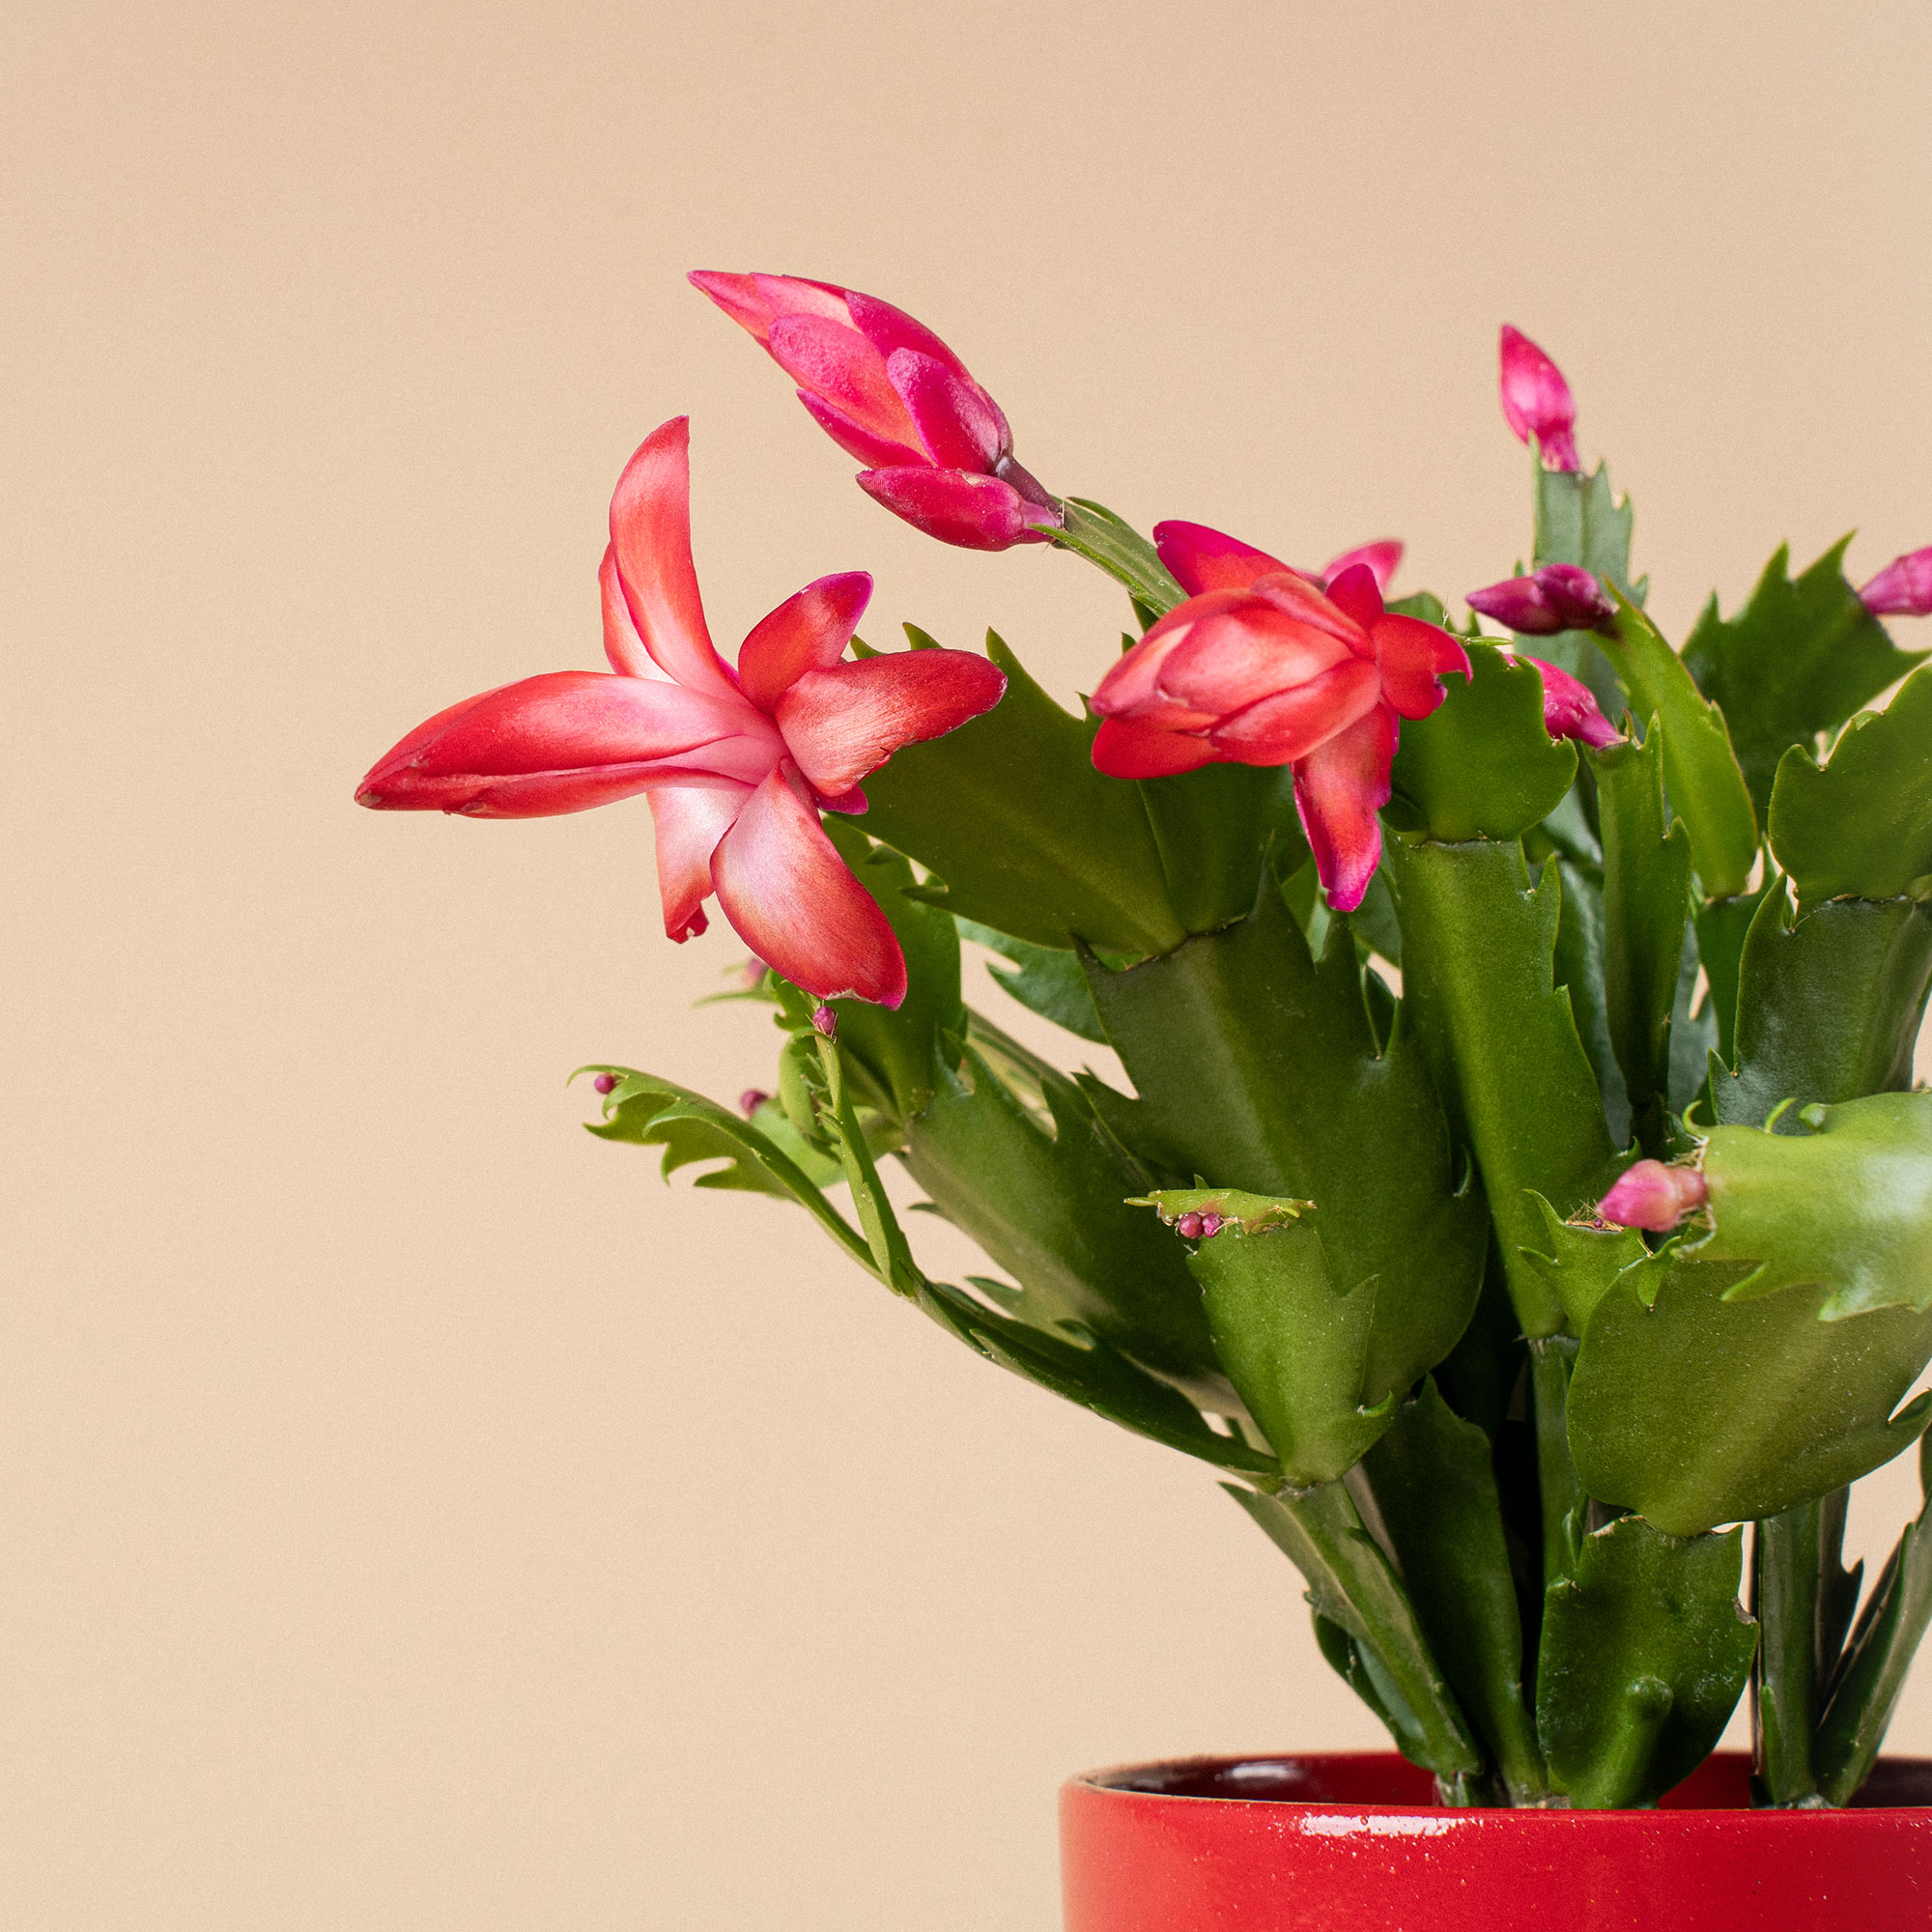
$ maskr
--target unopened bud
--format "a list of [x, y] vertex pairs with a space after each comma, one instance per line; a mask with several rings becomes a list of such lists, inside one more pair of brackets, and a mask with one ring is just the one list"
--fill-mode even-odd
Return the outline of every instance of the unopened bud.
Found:
[[1544, 469], [1574, 472], [1580, 468], [1574, 438], [1576, 405], [1570, 388], [1559, 368], [1534, 342], [1507, 324], [1500, 330], [1500, 401], [1507, 423], [1519, 440], [1526, 443], [1535, 438]]
[[1876, 616], [1932, 614], [1932, 545], [1897, 557], [1863, 586], [1859, 595], [1868, 611]]
[[1628, 1169], [1598, 1205], [1600, 1218], [1615, 1225], [1657, 1233], [1667, 1232], [1706, 1204], [1709, 1189], [1702, 1174], [1693, 1169], [1644, 1158]]
[[739, 1108], [748, 1119], [754, 1115], [772, 1096], [763, 1090], [752, 1088], [744, 1091], [739, 1097]]
[[1560, 563], [1544, 566], [1531, 575], [1515, 577], [1466, 594], [1468, 606], [1521, 635], [1549, 636], [1571, 629], [1590, 630], [1613, 615], [1614, 608], [1595, 575], [1579, 566]]
[[767, 962], [753, 953], [739, 971], [741, 984], [745, 990], [756, 990], [762, 986], [768, 968]]
[[1190, 1239], [1197, 1239], [1202, 1236], [1204, 1225], [1204, 1216], [1198, 1212], [1188, 1211], [1179, 1216], [1174, 1225], [1179, 1233], [1184, 1237]]
[[1617, 742], [1621, 733], [1607, 721], [1587, 686], [1558, 666], [1526, 656], [1521, 660], [1537, 667], [1544, 687], [1544, 724], [1550, 738], [1570, 737], [1597, 749]]
[[1222, 1216], [1210, 1210], [1202, 1212], [1199, 1218], [1201, 1223], [1200, 1234], [1203, 1238], [1211, 1237], [1218, 1234], [1226, 1224]]
[[593, 1078], [593, 1088], [600, 1095], [609, 1095], [618, 1084], [618, 1076], [609, 1073], [601, 1073]]
[[815, 1031], [828, 1039], [837, 1038], [837, 1014], [828, 1004], [821, 1003], [811, 1013], [810, 1020]]

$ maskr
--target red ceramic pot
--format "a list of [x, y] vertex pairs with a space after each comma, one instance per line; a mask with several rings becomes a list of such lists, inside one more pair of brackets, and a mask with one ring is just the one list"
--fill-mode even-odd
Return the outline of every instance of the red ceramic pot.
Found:
[[1880, 1932], [1932, 1926], [1932, 1760], [1884, 1760], [1853, 1808], [1833, 1812], [1750, 1809], [1747, 1755], [1718, 1753], [1656, 1810], [1461, 1810], [1435, 1805], [1431, 1776], [1392, 1754], [1339, 1754], [1259, 1760], [1200, 1759], [1116, 1769], [1074, 1778], [1062, 1790], [1061, 1824], [1066, 1932]]

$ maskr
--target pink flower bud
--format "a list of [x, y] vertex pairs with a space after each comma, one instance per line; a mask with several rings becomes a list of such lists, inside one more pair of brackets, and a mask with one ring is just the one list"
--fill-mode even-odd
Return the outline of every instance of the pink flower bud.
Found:
[[1618, 741], [1621, 734], [1607, 721], [1588, 688], [1561, 667], [1525, 656], [1522, 661], [1536, 666], [1544, 685], [1544, 724], [1550, 738], [1569, 737], [1597, 749]]
[[1897, 557], [1863, 586], [1859, 595], [1868, 611], [1876, 616], [1932, 614], [1932, 545]]
[[1204, 1232], [1204, 1216], [1198, 1212], [1188, 1211], [1179, 1216], [1175, 1224], [1177, 1231], [1184, 1237], [1190, 1239], [1199, 1239]]
[[1598, 1205], [1600, 1218], [1619, 1226], [1660, 1233], [1668, 1231], [1707, 1203], [1708, 1191], [1703, 1175], [1693, 1169], [1644, 1158], [1629, 1168]]
[[763, 1090], [751, 1088], [744, 1091], [739, 1097], [739, 1109], [748, 1119], [753, 1116], [762, 1105], [772, 1096]]
[[770, 970], [766, 961], [753, 953], [739, 972], [740, 982], [745, 990], [755, 991], [762, 987], [766, 973]]
[[811, 1013], [810, 1022], [815, 1031], [828, 1039], [837, 1038], [837, 1014], [828, 1004], [820, 1004]]
[[1201, 1238], [1209, 1238], [1217, 1235], [1226, 1223], [1218, 1213], [1208, 1210], [1199, 1215]]
[[618, 1084], [618, 1076], [609, 1073], [600, 1073], [593, 1080], [593, 1088], [600, 1095], [608, 1095], [612, 1093]]
[[1529, 576], [1518, 576], [1468, 593], [1465, 600], [1469, 607], [1522, 636], [1550, 636], [1571, 629], [1592, 629], [1613, 615], [1614, 607], [1594, 574], [1578, 566], [1559, 563], [1545, 566]]
[[1545, 469], [1573, 472], [1580, 468], [1574, 438], [1576, 407], [1572, 392], [1560, 370], [1537, 345], [1506, 323], [1500, 330], [1500, 400], [1506, 421], [1518, 439], [1527, 444], [1534, 438]]

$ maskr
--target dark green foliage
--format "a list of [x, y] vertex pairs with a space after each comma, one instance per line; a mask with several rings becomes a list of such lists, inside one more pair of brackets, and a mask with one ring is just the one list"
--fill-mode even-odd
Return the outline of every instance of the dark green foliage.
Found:
[[1882, 624], [1867, 611], [1840, 567], [1849, 535], [1826, 553], [1795, 581], [1789, 577], [1789, 545], [1773, 555], [1745, 608], [1729, 620], [1721, 619], [1714, 593], [1684, 648], [1683, 661], [1707, 698], [1720, 706], [1760, 819], [1767, 810], [1779, 761], [1791, 746], [1809, 748], [1816, 734], [1834, 727], [1904, 675], [1923, 656], [1896, 650]]
[[1523, 1689], [1523, 1642], [1490, 1441], [1482, 1429], [1453, 1412], [1427, 1377], [1415, 1398], [1400, 1405], [1390, 1426], [1367, 1454], [1363, 1470], [1425, 1635], [1457, 1697], [1519, 1804], [1539, 1795], [1546, 1789], [1545, 1772]]
[[1444, 703], [1428, 719], [1404, 723], [1392, 776], [1397, 801], [1390, 809], [1392, 821], [1439, 842], [1517, 838], [1546, 817], [1568, 792], [1577, 767], [1575, 748], [1566, 740], [1552, 740], [1544, 726], [1542, 680], [1536, 668], [1486, 644], [1470, 644], [1471, 677], [1446, 676]]
[[1754, 1536], [1752, 1606], [1761, 1630], [1756, 1671], [1760, 1784], [1773, 1804], [1795, 1805], [1815, 1798], [1818, 1786], [1813, 1746], [1825, 1697], [1857, 1606], [1862, 1564], [1846, 1573], [1841, 1558], [1849, 1491], [1843, 1489], [1759, 1521]]
[[1271, 850], [1275, 873], [1284, 879], [1301, 867], [1309, 849], [1295, 810], [1291, 769], [1214, 764], [1184, 775], [1143, 781], [1134, 786], [1142, 798], [1160, 856], [1170, 901], [1189, 933], [1211, 932], [1244, 916], [1254, 905], [1264, 859]]
[[1586, 1325], [1570, 1389], [1568, 1437], [1578, 1472], [1592, 1496], [1638, 1512], [1663, 1530], [1686, 1536], [1726, 1522], [1770, 1516], [1833, 1491], [1882, 1465], [1917, 1440], [1932, 1406], [1925, 1398], [1893, 1414], [1932, 1354], [1932, 1317], [1891, 1307], [1833, 1323], [1818, 1319], [1830, 1290], [1800, 1285], [1749, 1300], [1726, 1297], [1754, 1271], [1752, 1262], [1691, 1261], [1668, 1249], [1622, 1272], [1598, 1302]]
[[1855, 721], [1836, 742], [1823, 770], [1805, 746], [1792, 749], [1778, 766], [1771, 808], [1772, 844], [1805, 906], [1843, 895], [1874, 900], [1932, 897], [1932, 666], [1912, 674], [1884, 712]]
[[1425, 1045], [1454, 1122], [1476, 1155], [1518, 1316], [1531, 1337], [1554, 1333], [1564, 1325], [1564, 1311], [1543, 1277], [1524, 1259], [1522, 1250], [1544, 1248], [1545, 1224], [1536, 1194], [1567, 1217], [1600, 1198], [1618, 1167], [1591, 1066], [1577, 1034], [1568, 994], [1554, 985], [1551, 966], [1560, 914], [1560, 880], [1552, 863], [1532, 891], [1520, 844], [1475, 841], [1458, 844], [1397, 845], [1392, 853], [1404, 931], [1406, 1013]]
[[1653, 1804], [1690, 1773], [1716, 1745], [1747, 1681], [1758, 1632], [1736, 1602], [1741, 1576], [1742, 1531], [1679, 1540], [1627, 1516], [1583, 1540], [1574, 1575], [1550, 1587], [1546, 1605], [1538, 1670], [1537, 1727], [1553, 1781], [1578, 1806], [1604, 1808]]
[[1644, 744], [1613, 744], [1591, 755], [1597, 779], [1604, 856], [1603, 997], [1608, 1033], [1642, 1146], [1653, 1156], [1667, 1151], [1671, 1027], [1690, 907], [1691, 852], [1684, 826], [1668, 823], [1665, 805], [1663, 729], [1654, 717]]
[[962, 919], [956, 923], [960, 937], [982, 945], [1002, 954], [1016, 970], [1009, 972], [989, 964], [989, 975], [1011, 998], [1030, 1009], [1090, 1042], [1104, 1043], [1105, 1037], [1079, 957], [1070, 951], [1041, 947]]

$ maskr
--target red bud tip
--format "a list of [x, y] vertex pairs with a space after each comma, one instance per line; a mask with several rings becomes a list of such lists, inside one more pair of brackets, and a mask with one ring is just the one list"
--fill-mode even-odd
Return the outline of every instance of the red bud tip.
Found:
[[599, 1073], [593, 1080], [593, 1088], [600, 1095], [610, 1095], [618, 1084], [618, 1076], [609, 1073]]
[[1863, 586], [1859, 595], [1868, 611], [1876, 616], [1932, 614], [1932, 545], [1897, 557]]
[[1528, 444], [1534, 437], [1545, 469], [1576, 472], [1580, 467], [1574, 438], [1577, 406], [1567, 382], [1553, 361], [1534, 342], [1507, 324], [1500, 330], [1500, 401], [1507, 423], [1519, 440]]
[[748, 1119], [753, 1116], [762, 1105], [772, 1096], [762, 1090], [752, 1088], [744, 1091], [739, 1097], [739, 1108]]
[[810, 1017], [812, 1028], [827, 1039], [837, 1038], [837, 1015], [829, 1005], [821, 1004], [813, 1011]]
[[1695, 1170], [1645, 1158], [1629, 1168], [1598, 1205], [1601, 1218], [1615, 1225], [1658, 1233], [1670, 1231], [1689, 1215], [1707, 1205], [1708, 1189], [1703, 1175]]

